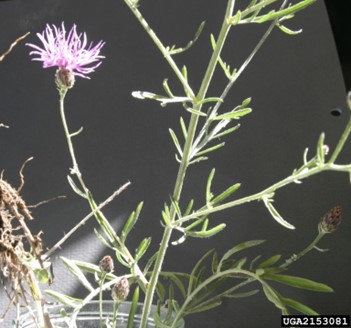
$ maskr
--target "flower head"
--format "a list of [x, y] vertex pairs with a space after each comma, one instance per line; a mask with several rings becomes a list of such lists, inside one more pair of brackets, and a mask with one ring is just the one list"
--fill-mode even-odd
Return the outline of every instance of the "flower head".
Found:
[[129, 293], [129, 280], [125, 277], [123, 277], [113, 286], [112, 291], [112, 297], [114, 301], [119, 303], [125, 301]]
[[109, 273], [113, 271], [114, 269], [114, 263], [112, 257], [108, 255], [107, 255], [102, 258], [102, 259], [99, 263], [99, 267], [101, 271], [105, 273]]
[[322, 218], [319, 225], [319, 229], [324, 233], [330, 233], [335, 231], [341, 222], [341, 213], [342, 211], [340, 206], [335, 206], [335, 207], [328, 211]]
[[72, 28], [67, 35], [63, 22], [61, 28], [54, 25], [47, 25], [43, 33], [36, 33], [43, 45], [42, 48], [34, 44], [27, 43], [26, 45], [34, 49], [34, 50], [29, 53], [34, 56], [32, 60], [38, 61], [42, 61], [44, 68], [52, 67], [56, 66], [60, 69], [64, 69], [75, 75], [85, 78], [89, 78], [87, 75], [95, 70], [101, 63], [101, 59], [106, 57], [100, 55], [100, 51], [105, 42], [101, 41], [95, 45], [87, 43], [86, 33], [82, 33], [78, 34], [76, 30], [76, 24]]

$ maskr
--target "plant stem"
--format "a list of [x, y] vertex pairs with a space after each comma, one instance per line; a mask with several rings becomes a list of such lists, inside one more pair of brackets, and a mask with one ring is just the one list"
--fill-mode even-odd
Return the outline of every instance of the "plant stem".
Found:
[[[72, 137], [76, 135], [76, 133], [71, 134], [68, 127], [64, 109], [64, 100], [67, 93], [68, 89], [62, 87], [59, 92], [60, 94], [60, 113], [63, 126], [67, 142], [68, 147], [72, 162], [73, 167], [72, 168], [71, 173], [76, 175], [79, 181], [85, 195], [87, 199], [91, 198], [93, 199], [91, 194], [84, 181], [77, 162], [72, 141]], [[114, 234], [114, 237], [118, 245], [120, 250], [123, 254], [130, 265], [133, 265], [136, 275], [139, 279], [142, 285], [142, 289], [146, 289], [148, 282], [145, 276], [136, 263], [134, 258], [124, 244], [120, 239], [117, 234]], [[99, 223], [100, 223], [98, 216], [102, 217], [106, 222], [107, 220], [101, 211], [93, 200], [93, 202], [89, 202], [90, 206], [96, 217]]]
[[296, 181], [301, 180], [326, 170], [328, 171], [351, 172], [351, 165], [338, 165], [330, 163], [326, 163], [319, 166], [310, 169], [304, 170], [297, 174], [289, 176], [286, 178], [259, 192], [252, 195], [241, 198], [212, 208], [208, 208], [201, 210], [195, 212], [182, 218], [177, 221], [180, 224], [189, 220], [204, 216], [230, 208], [236, 206], [253, 201], [262, 200], [264, 196], [268, 195], [285, 186], [292, 183], [296, 183]]
[[102, 301], [103, 285], [105, 280], [106, 274], [105, 272], [104, 272], [99, 283], [100, 292], [99, 293], [99, 306], [100, 322], [100, 328], [103, 328], [102, 308]]
[[351, 132], [351, 117], [350, 117], [347, 125], [336, 147], [328, 163], [335, 163], [336, 160], [344, 146]]
[[306, 247], [306, 248], [296, 255], [294, 255], [287, 260], [283, 264], [279, 266], [279, 269], [283, 269], [282, 270], [286, 269], [289, 265], [298, 260], [312, 250], [324, 236], [326, 234], [322, 232], [319, 232], [317, 236], [313, 241], [313, 242]]
[[154, 32], [149, 25], [140, 12], [137, 7], [132, 0], [124, 0], [127, 5], [140, 23], [147, 33], [151, 38], [166, 60], [178, 78], [182, 85], [187, 95], [193, 99], [195, 99], [195, 95], [193, 91], [189, 85], [186, 79], [177, 65], [174, 61], [168, 50]]
[[[170, 210], [170, 219], [171, 225], [165, 227], [159, 250], [151, 276], [149, 285], [146, 293], [140, 328], [146, 328], [150, 311], [154, 296], [156, 287], [167, 250], [172, 232], [174, 228], [172, 225], [175, 221], [176, 211], [173, 205]], [[194, 110], [201, 112], [201, 102], [205, 97], [209, 86], [227, 35], [229, 31], [230, 27], [228, 20], [232, 15], [234, 7], [235, 0], [229, 0], [221, 30], [218, 39], [216, 47], [212, 55], [197, 96], [197, 103], [194, 103]], [[186, 173], [189, 163], [190, 154], [196, 131], [197, 124], [200, 116], [192, 113], [188, 128], [187, 136], [184, 147], [182, 160], [179, 167], [172, 198], [177, 203], [179, 201]], [[141, 15], [138, 19], [142, 19]], [[146, 23], [144, 19], [142, 20]]]

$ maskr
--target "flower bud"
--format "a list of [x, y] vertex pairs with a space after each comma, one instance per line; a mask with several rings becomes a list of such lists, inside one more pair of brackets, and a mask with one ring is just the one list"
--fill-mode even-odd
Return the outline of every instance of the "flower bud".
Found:
[[109, 273], [113, 271], [114, 267], [114, 263], [112, 257], [108, 255], [107, 255], [103, 257], [103, 258], [99, 263], [99, 267], [101, 271], [105, 273]]
[[56, 72], [55, 78], [58, 89], [69, 89], [73, 87], [75, 82], [75, 78], [74, 73], [70, 70], [66, 68], [62, 67], [60, 67]]
[[325, 233], [330, 233], [335, 231], [341, 222], [341, 216], [342, 210], [340, 206], [335, 206], [335, 207], [328, 211], [322, 218], [319, 225], [320, 230]]
[[119, 282], [114, 285], [112, 289], [112, 297], [115, 302], [123, 302], [127, 297], [129, 293], [129, 280], [126, 278], [124, 277], [120, 279]]

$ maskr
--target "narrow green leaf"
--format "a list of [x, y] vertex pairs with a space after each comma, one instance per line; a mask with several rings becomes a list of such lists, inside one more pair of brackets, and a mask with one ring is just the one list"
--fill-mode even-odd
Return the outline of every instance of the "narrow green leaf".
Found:
[[215, 103], [219, 102], [222, 103], [223, 101], [223, 99], [219, 97], [208, 97], [210, 98], [206, 98], [199, 102], [197, 103], [200, 104], [205, 104], [211, 102], [215, 102]]
[[230, 298], [244, 298], [252, 296], [258, 293], [260, 291], [257, 289], [255, 290], [254, 290], [246, 292], [239, 293], [235, 292], [234, 293], [226, 294], [225, 297]]
[[192, 114], [199, 116], [206, 117], [207, 117], [207, 114], [194, 109], [189, 107], [186, 107], [185, 109]]
[[209, 238], [222, 231], [226, 226], [225, 224], [220, 224], [215, 227], [211, 229], [204, 231], [195, 231], [187, 233], [190, 236], [198, 238]]
[[159, 281], [158, 281], [156, 286], [156, 290], [158, 297], [161, 302], [164, 302], [166, 298], [166, 291], [164, 285]]
[[269, 301], [273, 303], [279, 309], [284, 310], [286, 309], [285, 306], [280, 299], [275, 290], [266, 283], [262, 284], [262, 285], [264, 293]]
[[215, 301], [211, 303], [201, 304], [196, 306], [196, 307], [188, 309], [185, 311], [187, 314], [191, 314], [203, 312], [208, 311], [221, 305], [223, 303], [220, 301]]
[[203, 156], [205, 154], [209, 153], [218, 149], [222, 148], [225, 144], [224, 142], [221, 143], [216, 145], [208, 148], [204, 150], [197, 152], [196, 155], [198, 157]]
[[45, 293], [56, 300], [60, 303], [69, 307], [76, 308], [82, 301], [81, 299], [75, 298], [53, 290], [45, 290]]
[[[111, 243], [116, 247], [118, 247], [119, 243], [117, 242], [117, 238], [118, 238], [113, 228], [109, 222], [100, 211], [96, 211], [95, 213], [95, 217], [97, 220], [101, 228], [104, 232], [108, 238]], [[89, 191], [88, 195], [88, 199], [91, 207], [94, 211], [97, 207], [92, 195]]]
[[170, 274], [169, 277], [171, 280], [177, 287], [181, 294], [185, 299], [186, 296], [186, 290], [182, 281], [178, 278], [176, 274]]
[[317, 155], [318, 161], [321, 165], [322, 164], [325, 162], [325, 154], [324, 143], [325, 135], [326, 134], [322, 133], [321, 134], [318, 141], [317, 146]]
[[196, 227], [201, 224], [202, 224], [205, 219], [206, 218], [201, 218], [197, 219], [192, 223], [187, 226], [184, 230], [185, 233], [186, 231], [186, 233], [191, 231]]
[[87, 195], [77, 187], [75, 183], [72, 178], [68, 175], [67, 174], [67, 178], [70, 185], [74, 192], [80, 196], [86, 199], [88, 199]]
[[75, 262], [64, 257], [60, 257], [67, 269], [78, 279], [81, 284], [91, 292], [95, 289], [93, 287], [87, 279], [84, 274], [80, 269], [75, 263]]
[[233, 132], [234, 132], [240, 128], [240, 124], [238, 124], [233, 127], [223, 131], [224, 132], [219, 133], [214, 136], [214, 138], [220, 138]]
[[192, 200], [190, 200], [186, 209], [184, 213], [184, 216], [186, 216], [190, 214], [193, 208], [194, 202], [193, 198]]
[[174, 97], [174, 96], [171, 91], [168, 84], [168, 79], [164, 79], [163, 82], [163, 87], [166, 93], [169, 97]]
[[238, 24], [240, 22], [241, 18], [241, 12], [239, 9], [236, 14], [231, 18], [230, 23], [234, 26]]
[[183, 152], [177, 137], [173, 130], [171, 129], [169, 129], [169, 132], [175, 145], [178, 152], [181, 157], [183, 156]]
[[183, 118], [181, 116], [180, 118], [180, 124], [184, 139], [185, 140], [187, 139], [187, 135], [188, 135], [186, 126]]
[[215, 169], [214, 167], [211, 171], [207, 180], [206, 189], [206, 204], [208, 204], [210, 203], [212, 198], [213, 198], [213, 195], [211, 191], [212, 184], [215, 173]]
[[266, 14], [258, 17], [254, 21], [258, 23], [263, 23], [269, 20], [272, 20], [281, 19], [285, 16], [292, 15], [301, 10], [314, 3], [317, 0], [305, 0], [293, 5], [292, 5], [284, 9], [280, 10], [277, 11], [273, 10]]
[[151, 237], [148, 237], [141, 241], [141, 242], [138, 247], [136, 251], [135, 258], [135, 260], [136, 262], [140, 260], [140, 259], [145, 253], [150, 245], [151, 241]]
[[188, 77], [187, 68], [185, 65], [183, 65], [182, 70], [182, 74], [184, 77], [186, 81], [188, 81]]
[[197, 262], [192, 271], [190, 275], [189, 283], [188, 288], [188, 295], [190, 294], [192, 290], [195, 283], [196, 277], [198, 272], [203, 265], [204, 263], [207, 259], [214, 251], [215, 250], [211, 249], [203, 255], [199, 261]]
[[200, 35], [204, 27], [205, 23], [205, 21], [202, 21], [195, 33], [194, 39], [188, 42], [186, 46], [181, 48], [176, 48], [174, 45], [170, 51], [169, 52], [170, 55], [175, 55], [186, 51], [196, 42]]
[[123, 243], [126, 239], [131, 230], [132, 230], [138, 219], [143, 206], [143, 202], [140, 202], [137, 207], [136, 210], [131, 213], [129, 217], [122, 230], [121, 235], [121, 240]]
[[83, 127], [80, 127], [78, 130], [70, 134], [71, 139], [72, 138], [79, 135], [83, 130]]
[[130, 312], [129, 313], [127, 327], [125, 328], [133, 328], [134, 326], [134, 319], [136, 311], [138, 305], [139, 295], [139, 286], [137, 286], [134, 292], [130, 308]]
[[114, 248], [99, 232], [95, 229], [97, 228], [94, 228], [94, 232], [97, 237], [105, 246], [109, 248], [114, 249]]
[[248, 241], [237, 245], [225, 253], [220, 261], [218, 270], [221, 270], [223, 263], [226, 260], [236, 253], [243, 250], [248, 248], [257, 246], [266, 241], [262, 240], [251, 240], [253, 241]]
[[[231, 80], [232, 76], [230, 70], [231, 72], [230, 66], [223, 61], [221, 57], [220, 58], [219, 56], [218, 61], [223, 71], [228, 79]], [[210, 36], [210, 39], [213, 50], [215, 50], [216, 46], [216, 41], [212, 33]]]
[[217, 252], [214, 252], [212, 259], [211, 267], [212, 273], [216, 273], [217, 272], [218, 264], [218, 257]]
[[212, 201], [212, 204], [215, 205], [219, 204], [230, 196], [240, 188], [241, 184], [239, 183], [232, 185], [219, 195], [215, 197]]
[[247, 262], [247, 258], [243, 258], [238, 261], [236, 263], [234, 267], [236, 269], [242, 269], [242, 268], [245, 264]]
[[282, 218], [278, 211], [275, 209], [271, 202], [272, 200], [267, 197], [264, 197], [263, 200], [266, 207], [270, 213], [273, 218], [280, 224], [285, 227], [289, 229], [295, 229], [295, 227], [291, 224]]
[[281, 31], [289, 35], [296, 35], [302, 33], [303, 30], [302, 29], [296, 30], [295, 31], [290, 29], [283, 25], [279, 24], [277, 24], [277, 25]]
[[169, 213], [165, 212], [167, 211], [162, 211], [162, 215], [164, 222], [166, 226], [170, 226], [171, 225]]
[[303, 314], [308, 315], [319, 315], [319, 313], [318, 313], [309, 307], [295, 300], [288, 298], [287, 298], [280, 296], [280, 298], [282, 301], [287, 306], [296, 310]]
[[145, 266], [144, 271], [144, 275], [146, 275], [151, 269], [151, 268], [155, 262], [158, 254], [158, 251], [156, 252], [152, 255], [147, 262], [147, 264]]
[[252, 111], [252, 109], [248, 108], [244, 109], [242, 109], [231, 112], [228, 112], [217, 116], [212, 119], [214, 120], [224, 120], [239, 119], [244, 116], [250, 114]]
[[247, 98], [242, 102], [242, 103], [240, 107], [242, 108], [246, 108], [250, 103], [251, 101], [251, 97]]
[[281, 257], [281, 255], [279, 254], [277, 255], [275, 255], [260, 263], [257, 267], [259, 269], [265, 268], [273, 265], [279, 261]]
[[272, 280], [280, 283], [288, 285], [293, 287], [320, 292], [333, 292], [333, 289], [325, 284], [317, 282], [304, 278], [295, 276], [276, 274], [265, 274], [264, 277], [266, 279]]

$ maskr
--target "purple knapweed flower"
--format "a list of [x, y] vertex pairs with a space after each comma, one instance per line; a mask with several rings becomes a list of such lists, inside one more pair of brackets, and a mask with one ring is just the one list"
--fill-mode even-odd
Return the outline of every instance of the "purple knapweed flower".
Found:
[[34, 49], [30, 54], [33, 55], [33, 61], [43, 61], [43, 68], [54, 67], [54, 66], [59, 67], [58, 74], [61, 69], [61, 75], [73, 74], [73, 81], [75, 76], [78, 76], [89, 79], [87, 75], [94, 71], [101, 63], [101, 59], [106, 57], [100, 55], [100, 51], [105, 42], [101, 41], [95, 45], [87, 43], [86, 33], [82, 33], [78, 34], [76, 30], [76, 24], [72, 27], [67, 35], [63, 22], [61, 28], [54, 25], [50, 26], [48, 23], [42, 34], [37, 33], [38, 38], [39, 38], [44, 46], [42, 48], [34, 44], [27, 43], [26, 45]]

